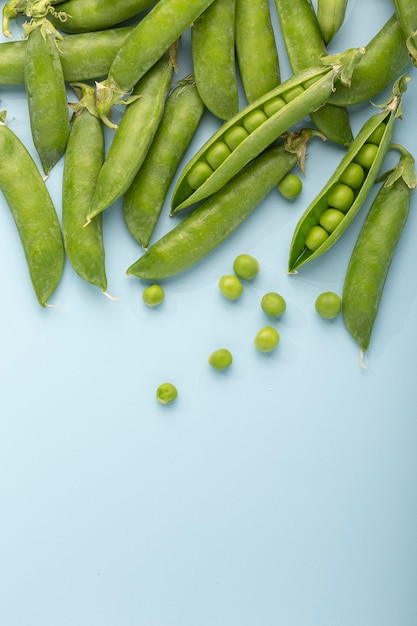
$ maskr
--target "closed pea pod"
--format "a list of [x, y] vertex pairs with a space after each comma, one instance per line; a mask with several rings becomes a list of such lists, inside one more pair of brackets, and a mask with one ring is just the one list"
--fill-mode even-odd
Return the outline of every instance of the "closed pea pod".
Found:
[[191, 46], [193, 67], [197, 88], [202, 100], [209, 111], [222, 120], [228, 120], [238, 112], [239, 104], [235, 59], [235, 26], [236, 0], [215, 0], [195, 21], [191, 30]]
[[405, 149], [399, 146], [402, 153], [398, 163], [388, 175], [379, 190], [366, 217], [351, 255], [345, 277], [342, 298], [342, 314], [347, 329], [361, 349], [361, 365], [363, 365], [363, 353], [368, 349], [374, 324], [379, 308], [388, 272], [409, 213], [412, 193], [416, 186], [417, 180], [414, 168], [414, 159]]
[[55, 26], [61, 30], [68, 33], [77, 33], [97, 31], [110, 28], [136, 16], [149, 7], [154, 4], [154, 0], [123, 0], [123, 2], [114, 2], [114, 0], [67, 0], [59, 3], [59, 10], [52, 20]]
[[[369, 192], [377, 177], [391, 143], [394, 131], [395, 120], [401, 116], [401, 105], [402, 95], [408, 81], [408, 77], [403, 77], [395, 83], [392, 94], [388, 102], [383, 106], [382, 111], [373, 116], [366, 121], [332, 175], [328, 181], [309, 205], [297, 223], [292, 239], [289, 252], [288, 271], [293, 273], [304, 264], [316, 258], [328, 250], [339, 238], [350, 224], [365, 201]], [[357, 163], [358, 155], [372, 146], [372, 159], [366, 162], [362, 184], [353, 189], [341, 181], [353, 162]], [[320, 224], [323, 214], [330, 209], [336, 209], [343, 213], [344, 217], [338, 221], [337, 225], [329, 232]], [[373, 138], [376, 130], [380, 136], [379, 145], [372, 144], [369, 140]], [[329, 196], [339, 202], [339, 206], [335, 207], [329, 204]], [[346, 187], [349, 192], [345, 195]]]
[[318, 21], [325, 43], [328, 44], [340, 29], [344, 21], [348, 2], [348, 0], [317, 0], [317, 15]]
[[39, 302], [44, 308], [60, 282], [64, 265], [64, 249], [61, 230], [55, 208], [44, 181], [33, 159], [27, 149], [14, 133], [6, 125], [6, 111], [0, 113], [0, 157], [2, 164], [0, 171], [0, 188], [13, 215], [23, 247], [33, 287]]

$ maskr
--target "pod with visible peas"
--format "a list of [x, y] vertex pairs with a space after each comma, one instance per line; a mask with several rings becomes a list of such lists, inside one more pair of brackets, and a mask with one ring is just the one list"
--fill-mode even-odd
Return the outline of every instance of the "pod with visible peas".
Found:
[[[350, 224], [365, 201], [371, 188], [375, 182], [392, 140], [396, 118], [401, 117], [401, 108], [402, 95], [406, 88], [408, 77], [402, 77], [394, 84], [391, 97], [380, 112], [367, 119], [332, 175], [328, 181], [309, 205], [297, 223], [292, 239], [289, 252], [288, 271], [293, 274], [304, 264], [316, 258], [331, 248]], [[329, 216], [329, 209], [340, 211], [332, 217], [338, 217], [335, 224], [333, 219], [330, 230], [326, 230], [326, 222]], [[352, 173], [352, 163], [360, 166], [364, 173]], [[342, 181], [354, 181], [350, 184]]]
[[91, 85], [78, 83], [71, 85], [80, 100], [72, 105], [74, 111], [71, 124], [70, 133], [64, 159], [64, 165], [62, 181], [62, 228], [66, 253], [73, 268], [82, 279], [106, 292], [107, 284], [101, 214], [96, 217], [88, 228], [84, 228], [85, 218], [85, 207], [90, 205], [98, 175], [104, 159], [104, 135], [101, 120], [90, 110], [94, 110], [95, 90]]
[[[364, 53], [361, 49], [353, 49], [341, 54], [323, 58], [323, 66], [306, 69], [286, 80], [276, 88], [242, 109], [236, 116], [226, 122], [214, 133], [188, 162], [181, 173], [174, 190], [171, 201], [171, 213], [176, 212], [209, 196], [220, 189], [248, 163], [315, 108], [324, 103], [334, 88], [335, 81], [347, 82], [357, 59]], [[215, 169], [208, 161], [208, 155], [216, 152], [217, 156]]]
[[193, 68], [198, 92], [207, 109], [214, 115], [222, 120], [228, 120], [239, 111], [239, 103], [235, 56], [235, 28], [236, 0], [215, 0], [195, 21], [191, 29], [191, 45]]
[[170, 55], [167, 53], [139, 82], [132, 95], [133, 101], [127, 105], [122, 115], [121, 121], [115, 132], [104, 162], [99, 174], [90, 206], [86, 208], [86, 222], [88, 223], [97, 215], [107, 208], [128, 190], [141, 166], [152, 143], [153, 139], [162, 117], [166, 99], [171, 83], [173, 72], [173, 67]]
[[317, 0], [317, 17], [320, 29], [322, 33], [325, 43], [328, 44], [340, 29], [343, 24], [345, 17], [348, 1], [349, 0]]
[[166, 101], [162, 117], [151, 145], [143, 163], [123, 198], [123, 211], [126, 224], [131, 234], [143, 247], [147, 248], [162, 210], [163, 205], [169, 188], [180, 162], [198, 127], [204, 111], [204, 106], [198, 93], [192, 75], [185, 78], [171, 92]]
[[103, 30], [117, 25], [127, 20], [136, 16], [149, 7], [154, 4], [154, 0], [123, 0], [123, 2], [116, 2], [113, 0], [67, 0], [59, 3], [59, 11], [51, 20], [55, 26], [64, 32], [71, 33], [82, 33]]
[[2, 164], [0, 170], [0, 187], [12, 214], [21, 240], [34, 290], [39, 302], [44, 308], [60, 282], [64, 265], [64, 247], [60, 225], [55, 208], [45, 183], [37, 166], [27, 149], [14, 133], [6, 125], [6, 111], [1, 111], [0, 116], [0, 159]]
[[402, 28], [406, 38], [406, 46], [413, 65], [417, 67], [417, 8], [414, 0], [393, 0], [397, 18]]
[[368, 349], [372, 331], [379, 308], [386, 280], [391, 263], [409, 213], [412, 192], [416, 189], [417, 179], [414, 167], [414, 160], [410, 153], [401, 146], [392, 146], [400, 149], [401, 155], [398, 163], [387, 175], [376, 196], [366, 217], [351, 255], [345, 277], [342, 296], [342, 314], [347, 330], [360, 347], [361, 353], [361, 365], [363, 365], [363, 353]]
[[244, 170], [231, 180], [219, 191], [188, 215], [183, 220], [156, 242], [135, 262], [127, 270], [127, 274], [153, 280], [157, 280], [173, 276], [193, 266], [218, 246], [243, 222], [278, 183], [281, 178], [296, 165], [298, 156], [281, 145], [265, 151], [251, 162]]
[[281, 80], [278, 50], [272, 25], [270, 10], [268, 0], [236, 0], [236, 55], [243, 88], [247, 102], [251, 103], [266, 93], [278, 86]]

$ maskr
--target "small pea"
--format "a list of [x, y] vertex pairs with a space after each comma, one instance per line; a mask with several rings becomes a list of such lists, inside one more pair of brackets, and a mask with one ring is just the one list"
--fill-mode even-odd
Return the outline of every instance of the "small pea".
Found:
[[165, 293], [162, 287], [157, 284], [155, 284], [145, 288], [142, 294], [143, 301], [146, 305], [151, 307], [159, 305], [162, 303], [165, 297]]
[[279, 191], [283, 197], [289, 200], [296, 198], [300, 194], [302, 190], [303, 185], [301, 179], [297, 175], [289, 173], [282, 179], [278, 186]]
[[206, 153], [206, 158], [207, 162], [213, 170], [217, 169], [223, 162], [231, 153], [230, 149], [225, 142], [220, 141], [216, 141]]
[[324, 211], [321, 215], [319, 221], [320, 224], [327, 232], [332, 233], [341, 222], [345, 216], [343, 212], [337, 209], [329, 208]]
[[315, 308], [318, 314], [322, 317], [326, 319], [332, 319], [336, 318], [339, 314], [341, 309], [341, 299], [339, 295], [333, 292], [328, 291], [320, 294], [317, 298], [315, 304]]
[[260, 269], [260, 265], [258, 260], [251, 255], [247, 254], [239, 254], [235, 259], [233, 263], [233, 269], [237, 276], [245, 280], [251, 280], [256, 277]]
[[284, 99], [287, 103], [291, 101], [297, 97], [303, 94], [304, 90], [305, 91], [303, 86], [301, 85], [297, 85], [287, 90], [286, 92], [282, 94]]
[[366, 169], [369, 169], [373, 163], [378, 152], [378, 146], [372, 143], [365, 143], [358, 151], [355, 157], [355, 162], [359, 163], [363, 167]]
[[221, 292], [224, 297], [230, 300], [234, 300], [239, 298], [243, 291], [243, 286], [240, 280], [236, 276], [232, 275], [225, 275], [220, 278], [218, 285]]
[[268, 119], [265, 113], [261, 110], [253, 110], [246, 115], [243, 119], [243, 124], [246, 130], [250, 133], [260, 126]]
[[194, 189], [198, 189], [209, 177], [213, 172], [213, 171], [209, 164], [203, 161], [198, 161], [192, 168], [187, 175], [187, 181], [190, 186]]
[[354, 200], [354, 193], [351, 187], [345, 184], [341, 183], [336, 183], [329, 192], [327, 197], [327, 201], [330, 207], [337, 209], [341, 211], [345, 212], [349, 209], [352, 204]]
[[215, 369], [219, 370], [223, 370], [229, 368], [233, 361], [232, 353], [228, 349], [224, 348], [220, 348], [209, 355], [208, 360], [209, 365]]
[[318, 249], [324, 242], [328, 238], [329, 234], [322, 226], [316, 225], [311, 228], [307, 234], [305, 240], [305, 245], [309, 250], [314, 251]]
[[156, 391], [156, 397], [159, 403], [164, 404], [168, 404], [172, 402], [176, 399], [178, 394], [177, 389], [172, 383], [166, 382], [159, 385]]
[[280, 337], [278, 331], [273, 327], [269, 326], [265, 326], [259, 330], [254, 339], [254, 344], [257, 350], [261, 352], [270, 352], [274, 350], [277, 346], [279, 342]]
[[286, 103], [284, 99], [280, 96], [276, 96], [264, 104], [263, 109], [268, 118], [269, 117], [270, 117], [276, 113], [284, 107]]
[[224, 136], [224, 140], [227, 145], [232, 151], [243, 141], [247, 138], [249, 134], [247, 130], [242, 126], [238, 125], [230, 128], [225, 132]]
[[262, 297], [261, 302], [261, 307], [264, 312], [272, 317], [280, 317], [285, 312], [286, 308], [286, 302], [282, 295], [275, 292], [268, 292]]
[[387, 123], [383, 122], [377, 126], [368, 138], [367, 142], [374, 144], [379, 145], [380, 142], [385, 132], [386, 128], [386, 124]]
[[353, 189], [357, 189], [362, 185], [365, 178], [365, 173], [363, 167], [359, 163], [353, 162], [349, 164], [341, 175], [339, 180]]

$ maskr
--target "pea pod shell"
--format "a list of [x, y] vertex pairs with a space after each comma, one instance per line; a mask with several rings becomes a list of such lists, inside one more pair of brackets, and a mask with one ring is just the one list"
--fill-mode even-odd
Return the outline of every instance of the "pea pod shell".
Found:
[[345, 17], [348, 1], [349, 0], [317, 0], [317, 17], [321, 32], [322, 32], [325, 43], [328, 44], [340, 29], [343, 24]]
[[68, 0], [59, 3], [57, 10], [57, 15], [52, 16], [51, 20], [55, 26], [64, 32], [71, 33], [80, 33], [98, 31], [113, 27], [116, 25], [136, 16], [154, 3], [154, 0], [123, 0], [123, 2], [116, 2], [113, 0]]
[[212, 251], [230, 235], [252, 212], [267, 195], [295, 165], [297, 161], [297, 155], [289, 152], [282, 146], [271, 148], [257, 157], [237, 176], [233, 179], [220, 191], [209, 198], [163, 237], [152, 245], [147, 252], [128, 268], [127, 274], [153, 280], [167, 278], [188, 269]]

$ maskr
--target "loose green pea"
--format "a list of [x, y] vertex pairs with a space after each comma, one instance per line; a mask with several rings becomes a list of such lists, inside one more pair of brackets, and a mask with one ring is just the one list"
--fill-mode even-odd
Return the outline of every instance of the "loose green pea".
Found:
[[194, 189], [196, 189], [205, 182], [213, 172], [213, 171], [209, 164], [203, 161], [201, 161], [196, 163], [187, 175], [187, 183]]
[[264, 104], [263, 109], [268, 118], [269, 117], [270, 117], [276, 113], [284, 107], [286, 103], [284, 99], [280, 96], [276, 96]]
[[209, 365], [215, 369], [219, 370], [223, 370], [228, 368], [232, 364], [233, 358], [231, 353], [228, 349], [224, 348], [220, 348], [209, 355], [208, 360]]
[[343, 212], [337, 209], [329, 208], [324, 211], [321, 215], [319, 221], [320, 225], [329, 233], [332, 233], [341, 222], [345, 215]]
[[239, 298], [242, 294], [243, 290], [243, 286], [240, 280], [236, 276], [232, 275], [225, 275], [220, 278], [218, 285], [221, 292], [224, 297], [230, 300], [234, 300]]
[[270, 352], [274, 350], [277, 346], [279, 342], [280, 338], [278, 331], [273, 327], [269, 326], [265, 326], [259, 330], [254, 339], [254, 344], [257, 350], [261, 352]]
[[363, 167], [358, 163], [352, 161], [346, 168], [340, 177], [340, 182], [345, 184], [354, 189], [360, 188], [364, 181], [365, 177], [365, 173]]
[[149, 286], [150, 287], [145, 288], [142, 295], [143, 301], [146, 305], [151, 307], [160, 305], [163, 301], [165, 297], [165, 293], [162, 287], [158, 284], [154, 284]]
[[330, 190], [327, 197], [327, 200], [330, 207], [335, 208], [341, 211], [345, 212], [349, 209], [352, 204], [354, 200], [354, 193], [351, 187], [342, 183], [337, 183]]
[[206, 158], [207, 162], [214, 171], [230, 154], [232, 152], [225, 142], [218, 141], [207, 151]]
[[267, 119], [266, 114], [261, 110], [253, 110], [248, 113], [243, 119], [243, 124], [246, 130], [250, 133], [263, 124]]
[[233, 126], [226, 131], [224, 135], [224, 140], [227, 145], [232, 152], [243, 140], [247, 138], [249, 134], [247, 130], [242, 126]]
[[282, 196], [289, 200], [296, 198], [300, 194], [302, 190], [303, 185], [300, 177], [295, 174], [290, 174], [286, 175], [278, 185], [278, 189]]
[[320, 247], [324, 242], [328, 238], [329, 234], [322, 226], [317, 225], [313, 226], [307, 234], [305, 240], [305, 245], [309, 250], [314, 251]]
[[363, 167], [366, 169], [370, 169], [370, 168], [373, 163], [378, 152], [378, 146], [375, 144], [367, 142], [361, 147], [355, 157], [355, 162], [359, 163]]
[[176, 399], [178, 394], [177, 389], [172, 383], [166, 382], [159, 385], [156, 391], [156, 397], [159, 403], [166, 405], [172, 402]]
[[239, 254], [235, 259], [233, 265], [233, 269], [237, 276], [245, 280], [251, 280], [256, 277], [260, 269], [260, 265], [258, 260], [251, 255], [247, 254]]
[[339, 314], [341, 309], [341, 299], [338, 294], [328, 291], [320, 294], [317, 298], [315, 304], [315, 308], [318, 314], [322, 317], [326, 319], [332, 319], [336, 318]]
[[272, 317], [280, 317], [285, 312], [286, 308], [286, 302], [282, 295], [275, 292], [268, 292], [262, 297], [261, 302], [261, 307], [264, 312]]

